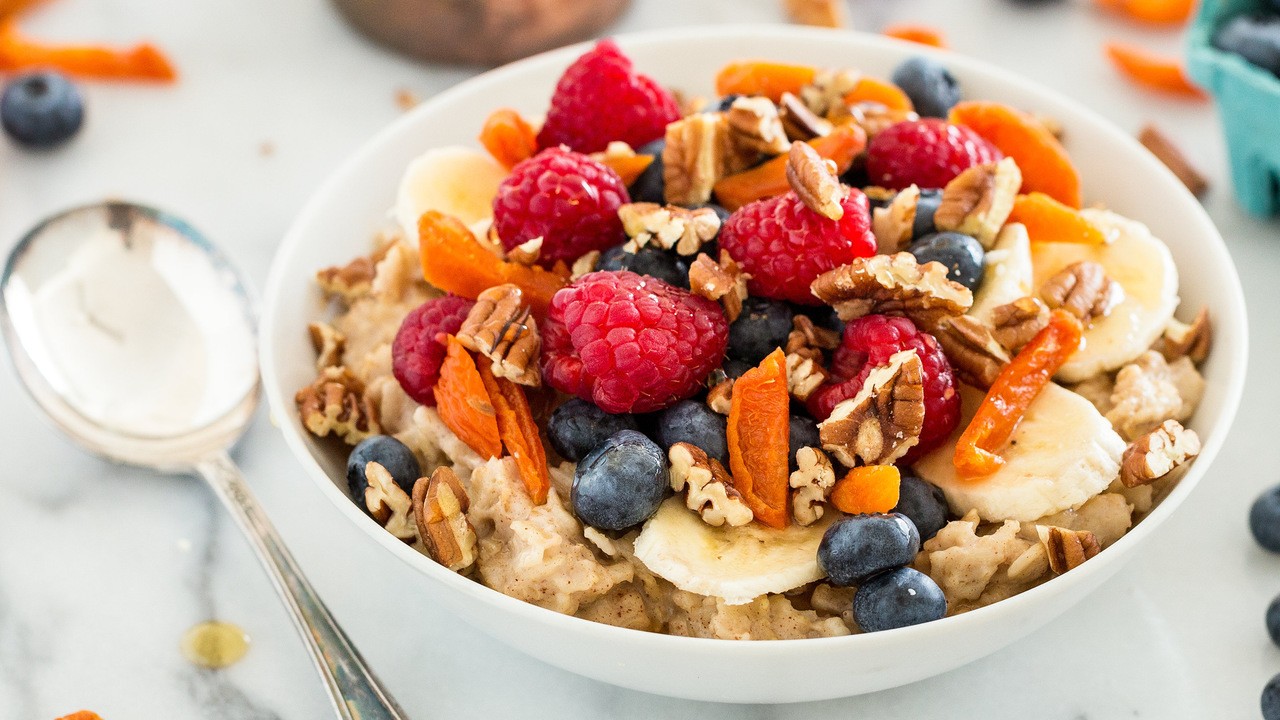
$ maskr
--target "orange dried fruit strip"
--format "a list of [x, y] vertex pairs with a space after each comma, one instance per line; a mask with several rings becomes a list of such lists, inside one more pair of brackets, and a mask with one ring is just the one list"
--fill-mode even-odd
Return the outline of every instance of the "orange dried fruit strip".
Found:
[[865, 102], [872, 102], [881, 104], [891, 110], [909, 111], [913, 110], [913, 105], [909, 97], [902, 89], [892, 83], [872, 77], [862, 77], [858, 81], [853, 90], [844, 96], [845, 104], [852, 105]]
[[883, 35], [938, 48], [946, 48], [947, 44], [944, 34], [936, 28], [921, 24], [904, 23], [887, 26], [882, 32]]
[[1186, 22], [1191, 16], [1195, 7], [1195, 0], [1095, 0], [1096, 5], [1106, 10], [1124, 15], [1129, 18], [1147, 23], [1165, 25], [1177, 25]]
[[56, 45], [45, 44], [27, 39], [19, 33], [15, 20], [10, 18], [0, 22], [0, 71], [13, 72], [37, 68], [52, 68], [73, 76], [90, 79], [130, 80], [172, 82], [177, 78], [176, 70], [165, 55], [153, 45], [144, 43], [122, 50], [96, 46]]
[[727, 426], [727, 436], [732, 483], [759, 521], [774, 528], [786, 528], [789, 518], [789, 400], [784, 352], [777, 349], [757, 366], [743, 374], [734, 384]]
[[81, 710], [68, 715], [67, 715], [57, 719], [58, 720], [102, 720], [101, 716], [91, 711]]
[[[783, 154], [751, 169], [722, 178], [714, 186], [715, 195], [721, 205], [732, 211], [752, 201], [785, 193], [790, 189], [786, 174], [787, 155]], [[854, 159], [866, 146], [866, 134], [858, 125], [846, 124], [837, 127], [828, 135], [807, 141], [819, 155], [836, 163], [838, 173], [843, 173], [848, 169]]]
[[1017, 196], [1007, 222], [1020, 223], [1025, 226], [1029, 239], [1033, 242], [1068, 242], [1101, 246], [1107, 242], [1106, 234], [1078, 211], [1065, 205], [1042, 193], [1036, 192]]
[[1079, 320], [1065, 310], [1057, 309], [1051, 315], [1049, 324], [1034, 337], [1000, 373], [957, 442], [954, 457], [954, 465], [960, 478], [970, 480], [986, 477], [1000, 469], [1005, 462], [998, 452], [1008, 441], [1018, 426], [1027, 409], [1056, 372], [1081, 345], [1083, 328]]
[[1165, 93], [1200, 99], [1207, 98], [1206, 93], [1190, 81], [1180, 59], [1160, 55], [1130, 44], [1112, 42], [1106, 44], [1105, 49], [1107, 56], [1123, 75], [1142, 86]]
[[780, 100], [783, 93], [799, 94], [800, 89], [812, 82], [817, 72], [816, 68], [804, 65], [758, 60], [733, 61], [721, 69], [716, 77], [715, 84], [717, 93], [721, 96], [736, 94], [752, 96], [759, 95], [767, 97], [776, 102]]
[[503, 444], [516, 463], [521, 479], [534, 503], [540, 505], [546, 502], [551, 482], [545, 450], [529, 402], [522, 388], [509, 380], [495, 376], [487, 359], [482, 359], [477, 365], [479, 374], [495, 412], [498, 430]]
[[527, 266], [504, 261], [482, 246], [466, 225], [456, 218], [434, 211], [426, 211], [419, 220], [419, 242], [420, 260], [424, 279], [438, 289], [472, 299], [491, 287], [511, 282], [520, 287], [534, 314], [539, 318], [544, 317], [552, 296], [564, 285], [564, 277], [537, 266]]
[[619, 175], [624, 185], [630, 186], [649, 166], [654, 160], [654, 156], [646, 154], [637, 154], [626, 156], [611, 156], [605, 155], [598, 158], [599, 162], [607, 166]]
[[483, 458], [487, 459], [502, 456], [502, 443], [494, 406], [473, 357], [453, 335], [447, 337], [447, 350], [434, 391], [439, 416], [446, 426], [468, 446]]
[[897, 506], [899, 500], [900, 482], [900, 471], [895, 465], [872, 465], [854, 468], [833, 487], [830, 497], [831, 503], [840, 511], [849, 514], [887, 513]]
[[494, 111], [487, 117], [479, 136], [480, 142], [493, 157], [506, 168], [510, 169], [520, 162], [533, 156], [537, 150], [536, 134], [531, 125], [516, 111], [505, 107]]
[[1005, 155], [1014, 159], [1023, 175], [1022, 193], [1041, 192], [1073, 208], [1079, 208], [1082, 204], [1080, 176], [1064, 147], [1043, 124], [1030, 115], [1009, 106], [994, 102], [970, 101], [959, 103], [951, 109], [948, 119], [951, 123], [965, 125], [992, 143]]

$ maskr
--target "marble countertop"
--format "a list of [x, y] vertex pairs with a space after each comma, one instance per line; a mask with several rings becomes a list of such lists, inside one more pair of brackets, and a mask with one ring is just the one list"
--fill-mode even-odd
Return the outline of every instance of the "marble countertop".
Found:
[[[1206, 205], [1232, 248], [1252, 310], [1253, 379], [1231, 438], [1205, 483], [1120, 576], [1043, 630], [985, 660], [928, 681], [864, 697], [806, 705], [741, 707], [691, 703], [622, 690], [577, 677], [519, 655], [385, 581], [393, 562], [315, 493], [262, 412], [236, 455], [276, 524], [331, 609], [414, 718], [793, 718], [840, 715], [885, 718], [1249, 718], [1265, 679], [1280, 671], [1280, 654], [1263, 631], [1263, 609], [1280, 587], [1280, 561], [1253, 545], [1244, 518], [1254, 494], [1277, 480], [1280, 446], [1272, 437], [1280, 383], [1263, 381], [1280, 349], [1270, 312], [1280, 300], [1280, 223], [1249, 220], [1230, 197], [1219, 125], [1210, 104], [1161, 100], [1119, 81], [1100, 53], [1104, 38], [1115, 36], [1176, 53], [1181, 38], [1100, 16], [1086, 1], [1017, 5], [1005, 0], [858, 0], [851, 5], [856, 25], [872, 31], [889, 21], [922, 20], [947, 30], [953, 47], [1012, 69], [1079, 99], [1129, 131], [1154, 118], [1215, 182]], [[197, 481], [115, 467], [89, 457], [41, 422], [7, 367], [0, 380], [0, 720], [47, 720], [85, 706], [112, 720], [163, 718], [241, 720], [326, 718], [330, 712], [298, 639], [249, 550], [211, 494]], [[87, 126], [71, 146], [51, 154], [23, 154], [0, 142], [0, 251], [40, 218], [76, 203], [114, 196], [143, 200], [185, 216], [223, 247], [259, 286], [292, 215], [336, 164], [400, 112], [393, 97], [402, 88], [424, 98], [472, 74], [473, 70], [416, 65], [372, 47], [344, 26], [328, 4], [314, 0], [58, 0], [32, 14], [26, 27], [44, 37], [120, 41], [149, 36], [171, 51], [184, 76], [175, 88], [89, 86]], [[637, 0], [617, 32], [685, 24], [781, 20], [776, 0]], [[197, 670], [179, 655], [178, 638], [191, 625], [212, 616], [238, 623], [254, 637], [248, 657], [226, 671]]]

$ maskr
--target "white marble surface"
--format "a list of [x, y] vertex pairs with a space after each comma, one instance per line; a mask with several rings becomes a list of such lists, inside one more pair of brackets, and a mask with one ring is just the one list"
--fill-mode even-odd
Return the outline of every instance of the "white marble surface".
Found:
[[[414, 718], [547, 717], [795, 718], [821, 716], [1078, 719], [1256, 717], [1259, 688], [1280, 666], [1280, 654], [1263, 632], [1262, 611], [1280, 587], [1280, 560], [1257, 549], [1248, 537], [1245, 514], [1255, 492], [1277, 480], [1280, 446], [1272, 438], [1280, 384], [1268, 380], [1280, 347], [1271, 318], [1280, 295], [1280, 223], [1247, 219], [1229, 197], [1219, 125], [1209, 105], [1156, 99], [1118, 80], [1100, 53], [1105, 36], [1128, 37], [1171, 52], [1180, 48], [1177, 34], [1145, 30], [1097, 15], [1084, 0], [1027, 9], [1002, 0], [857, 0], [851, 7], [858, 27], [875, 30], [886, 20], [923, 20], [946, 29], [955, 48], [1017, 70], [1088, 104], [1129, 130], [1154, 117], [1216, 181], [1207, 205], [1233, 250], [1253, 312], [1253, 379], [1231, 439], [1207, 481], [1124, 573], [1061, 619], [998, 655], [929, 681], [875, 695], [811, 705], [744, 707], [697, 704], [624, 691], [573, 676], [519, 656], [382, 580], [392, 562], [312, 491], [264, 415], [251, 429], [237, 455], [266, 507], [324, 598]], [[88, 457], [44, 425], [6, 368], [0, 378], [0, 720], [47, 720], [83, 706], [111, 720], [163, 718], [245, 720], [328, 718], [325, 700], [290, 625], [243, 541], [199, 482], [113, 467]], [[472, 74], [469, 70], [414, 65], [356, 38], [320, 0], [57, 0], [30, 17], [29, 28], [48, 37], [128, 40], [148, 35], [170, 49], [184, 76], [176, 88], [90, 87], [86, 131], [68, 148], [45, 156], [19, 153], [0, 142], [0, 251], [39, 218], [75, 203], [113, 195], [142, 200], [181, 214], [218, 241], [258, 284], [291, 217], [330, 169], [399, 112], [392, 97], [403, 86], [425, 97]], [[775, 0], [638, 0], [617, 31], [688, 24], [780, 20]], [[253, 635], [254, 644], [245, 661], [221, 673], [194, 669], [178, 654], [178, 637], [189, 625], [213, 616], [239, 623]]]

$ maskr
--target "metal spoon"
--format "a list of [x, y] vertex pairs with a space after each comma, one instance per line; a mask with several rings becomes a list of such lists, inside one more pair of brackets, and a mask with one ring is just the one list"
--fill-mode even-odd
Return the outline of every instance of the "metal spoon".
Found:
[[253, 496], [227, 451], [244, 432], [259, 399], [255, 317], [247, 288], [221, 253], [183, 221], [149, 208], [122, 202], [108, 202], [74, 209], [42, 222], [23, 238], [9, 256], [0, 280], [0, 327], [19, 376], [36, 402], [63, 431], [90, 451], [111, 460], [173, 473], [194, 472], [204, 478], [245, 532], [289, 612], [327, 688], [338, 716], [346, 720], [404, 720], [405, 714], [385, 690], [309, 584]]

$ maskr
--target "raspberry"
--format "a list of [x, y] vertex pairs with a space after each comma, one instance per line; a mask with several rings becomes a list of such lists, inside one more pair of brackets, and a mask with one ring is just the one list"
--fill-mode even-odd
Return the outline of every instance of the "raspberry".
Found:
[[875, 367], [885, 364], [890, 356], [902, 350], [915, 349], [923, 364], [925, 415], [919, 444], [910, 450], [903, 461], [909, 463], [941, 444], [954, 431], [960, 420], [960, 397], [950, 364], [934, 337], [918, 329], [908, 318], [869, 315], [852, 321], [846, 325], [841, 344], [834, 353], [830, 365], [831, 378], [812, 395], [807, 404], [814, 416], [820, 420], [827, 418], [838, 403], [857, 394], [866, 378]]
[[719, 305], [657, 279], [625, 271], [599, 271], [587, 274], [555, 294], [543, 326], [542, 370], [545, 381], [556, 389], [589, 400], [610, 414], [659, 411], [696, 393], [710, 372], [722, 364], [729, 328]]
[[584, 155], [559, 148], [551, 148], [516, 165], [509, 176], [501, 183], [494, 201], [494, 226], [504, 247], [509, 250], [537, 237], [543, 237], [538, 263], [550, 268], [559, 260], [570, 263], [587, 252], [612, 247], [625, 239], [617, 209], [630, 201], [625, 185], [614, 171]]
[[951, 124], [937, 118], [925, 118], [920, 120], [900, 122], [877, 134], [871, 141], [868, 147], [866, 164], [868, 176], [872, 184], [893, 189], [902, 189], [914, 184], [922, 188], [941, 188], [967, 168], [977, 165], [999, 161], [1004, 155], [986, 140], [965, 126]]
[[475, 303], [471, 300], [451, 295], [428, 300], [407, 314], [402, 322], [392, 344], [392, 371], [403, 390], [414, 400], [424, 405], [435, 406], [434, 387], [439, 378], [439, 372], [447, 348], [440, 340], [440, 336], [457, 332]]
[[579, 152], [588, 153], [604, 150], [610, 141], [623, 141], [635, 148], [663, 136], [667, 124], [680, 118], [679, 106], [673, 95], [650, 78], [634, 71], [632, 63], [611, 39], [604, 39], [573, 63], [560, 78], [555, 89], [545, 122], [537, 137], [539, 148], [546, 148], [563, 144]]
[[876, 253], [876, 241], [870, 229], [869, 208], [866, 196], [858, 189], [852, 189], [842, 203], [845, 212], [839, 221], [830, 220], [805, 206], [794, 191], [749, 203], [733, 213], [723, 225], [719, 238], [720, 245], [751, 275], [748, 285], [751, 295], [809, 305], [820, 304], [810, 291], [810, 284], [822, 273], [850, 262], [855, 258], [871, 256]]

